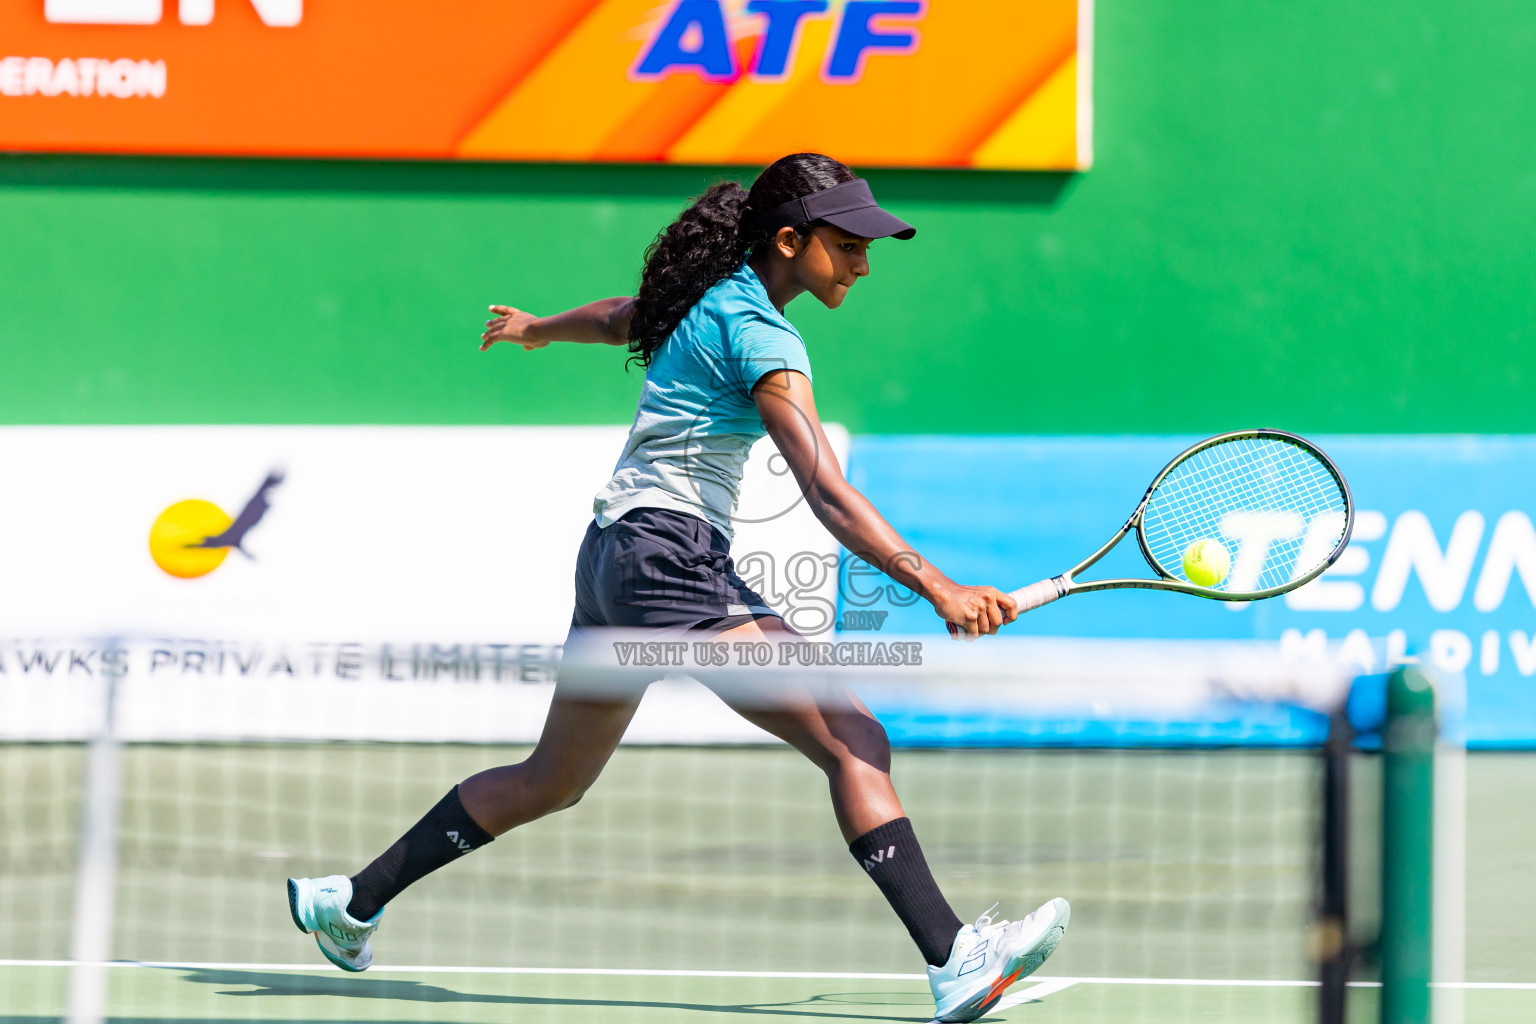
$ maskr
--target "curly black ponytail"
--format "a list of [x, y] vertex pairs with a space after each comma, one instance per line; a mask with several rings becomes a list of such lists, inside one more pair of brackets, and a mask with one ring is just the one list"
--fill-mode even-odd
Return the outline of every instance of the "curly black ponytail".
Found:
[[[853, 172], [836, 160], [820, 154], [800, 153], [781, 158], [758, 175], [749, 192], [733, 180], [715, 185], [695, 201], [648, 246], [639, 289], [631, 319], [629, 348], [633, 359], [648, 367], [656, 350], [711, 287], [735, 272], [757, 244], [769, 240], [771, 229], [758, 223], [760, 217], [796, 199], [855, 179]], [[793, 225], [798, 234], [808, 234], [812, 224]]]

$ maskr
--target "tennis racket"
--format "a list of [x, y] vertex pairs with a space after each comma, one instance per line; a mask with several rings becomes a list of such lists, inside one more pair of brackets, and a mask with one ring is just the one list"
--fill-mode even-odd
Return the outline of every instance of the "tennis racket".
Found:
[[[1306, 439], [1284, 431], [1260, 429], [1225, 433], [1207, 439], [1182, 452], [1156, 476], [1127, 522], [1098, 550], [1065, 573], [1011, 592], [1021, 614], [1076, 593], [1129, 588], [1173, 591], [1221, 601], [1246, 602], [1277, 596], [1308, 583], [1337, 560], [1350, 538], [1355, 512], [1347, 482], [1327, 455]], [[1140, 550], [1157, 578], [1080, 581], [1076, 577], [1093, 566], [1134, 529]], [[1223, 577], [1206, 587], [1191, 581], [1185, 567], [1185, 555], [1198, 543], [1219, 562], [1224, 554], [1229, 566]], [[958, 637], [961, 629], [949, 622], [950, 635]]]

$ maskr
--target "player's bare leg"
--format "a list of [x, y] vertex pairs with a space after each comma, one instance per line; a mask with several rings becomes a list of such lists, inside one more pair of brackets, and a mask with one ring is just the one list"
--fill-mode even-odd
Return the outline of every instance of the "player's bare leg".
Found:
[[372, 964], [370, 940], [387, 903], [417, 879], [484, 845], [510, 829], [575, 804], [598, 777], [635, 713], [641, 693], [618, 700], [575, 699], [558, 685], [539, 742], [525, 761], [480, 772], [453, 788], [422, 819], [357, 875], [288, 879], [289, 912], [299, 930], [313, 934], [323, 955], [342, 970], [362, 971]]
[[[924, 955], [939, 1021], [952, 1022], [974, 1021], [996, 1004], [1009, 986], [1033, 973], [1057, 947], [1070, 918], [1066, 900], [1053, 899], [1019, 922], [993, 919], [990, 908], [971, 925], [963, 925], [939, 891], [890, 779], [891, 748], [883, 727], [853, 691], [835, 686], [797, 696], [792, 676], [774, 689], [772, 707], [759, 706], [737, 694], [724, 698], [744, 717], [798, 749], [827, 774], [837, 821], [854, 857], [878, 885]], [[718, 635], [718, 640], [769, 642], [796, 635], [777, 619], [761, 619]]]

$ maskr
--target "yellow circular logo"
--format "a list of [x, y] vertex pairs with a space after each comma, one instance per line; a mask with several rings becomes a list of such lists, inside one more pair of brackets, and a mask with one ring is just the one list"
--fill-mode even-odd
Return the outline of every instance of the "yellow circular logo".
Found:
[[224, 561], [229, 551], [229, 546], [209, 546], [205, 543], [228, 530], [233, 522], [230, 516], [217, 506], [205, 500], [191, 499], [175, 503], [161, 512], [152, 525], [149, 537], [149, 549], [154, 562], [167, 573], [178, 578], [196, 578], [210, 573]]

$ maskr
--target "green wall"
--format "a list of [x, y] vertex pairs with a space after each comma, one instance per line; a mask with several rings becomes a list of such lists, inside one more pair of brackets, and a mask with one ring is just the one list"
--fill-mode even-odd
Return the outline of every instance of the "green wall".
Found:
[[[915, 242], [876, 245], [873, 274], [835, 314], [800, 302], [790, 308], [810, 343], [823, 415], [865, 432], [1197, 432], [1257, 423], [1314, 431], [1529, 431], [1536, 265], [1536, 138], [1529, 117], [1536, 86], [1536, 11], [1508, 0], [1475, 3], [1098, 0], [1096, 167], [1081, 176], [872, 171], [877, 194], [920, 227]], [[688, 197], [725, 172], [718, 169], [239, 162], [0, 156], [0, 420], [13, 423], [140, 422], [588, 423], [628, 421], [639, 381], [615, 350], [475, 351], [483, 307], [495, 300], [544, 311], [632, 289], [642, 248]]]

